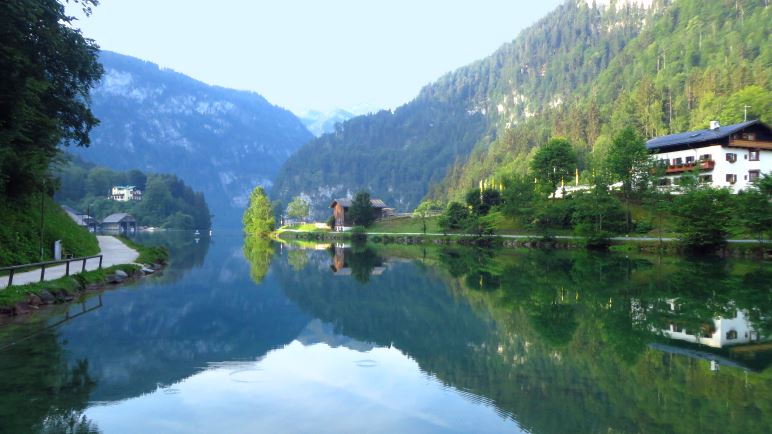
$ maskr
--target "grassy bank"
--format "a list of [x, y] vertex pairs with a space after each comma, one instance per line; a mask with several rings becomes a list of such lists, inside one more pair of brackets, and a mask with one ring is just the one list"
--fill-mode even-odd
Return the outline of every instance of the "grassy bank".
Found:
[[139, 252], [139, 255], [136, 262], [144, 264], [165, 264], [169, 258], [168, 250], [162, 246], [146, 246], [138, 243], [124, 236], [117, 236], [118, 239], [129, 247]]
[[[14, 201], [10, 200], [3, 205], [3, 210], [0, 214], [0, 266], [9, 266], [40, 261], [40, 233], [41, 211], [41, 196], [37, 194], [22, 200]], [[75, 223], [53, 200], [46, 196], [43, 200], [42, 206], [43, 212], [43, 239], [44, 253], [43, 260], [53, 260], [53, 244], [57, 239], [62, 241], [64, 253], [71, 254], [76, 257], [99, 254], [99, 248], [96, 236]]]
[[29, 294], [34, 294], [38, 295], [45, 291], [52, 293], [64, 291], [69, 295], [74, 296], [81, 292], [91, 285], [100, 285], [105, 284], [109, 275], [114, 274], [117, 270], [121, 270], [125, 272], [130, 276], [139, 271], [140, 267], [136, 265], [128, 264], [123, 265], [118, 265], [107, 268], [80, 273], [54, 280], [17, 286], [13, 286], [0, 290], [0, 308], [9, 308], [17, 303], [26, 302], [29, 298]]

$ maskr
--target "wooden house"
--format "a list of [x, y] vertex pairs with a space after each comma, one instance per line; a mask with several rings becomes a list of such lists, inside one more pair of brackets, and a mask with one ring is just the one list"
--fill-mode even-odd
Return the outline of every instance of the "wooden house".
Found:
[[[333, 214], [335, 218], [335, 230], [344, 230], [353, 226], [353, 223], [348, 216], [348, 211], [352, 203], [351, 199], [346, 198], [342, 199], [335, 199], [329, 207], [333, 210]], [[379, 199], [371, 199], [370, 203], [373, 210], [373, 215], [376, 220], [384, 217], [387, 208], [384, 202]]]

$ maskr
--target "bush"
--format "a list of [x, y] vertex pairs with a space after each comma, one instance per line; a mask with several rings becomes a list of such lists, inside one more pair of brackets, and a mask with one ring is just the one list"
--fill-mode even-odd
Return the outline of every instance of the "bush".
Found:
[[335, 222], [336, 220], [334, 215], [331, 215], [326, 222], [327, 226], [331, 229], [334, 229], [335, 227]]
[[355, 240], [363, 240], [367, 239], [367, 232], [364, 226], [354, 226], [351, 231], [352, 237]]
[[672, 204], [672, 213], [674, 217], [676, 230], [679, 234], [679, 238], [683, 245], [692, 250], [699, 251], [711, 251], [725, 245], [732, 216], [733, 197], [728, 189], [700, 188], [685, 193], [676, 197]]

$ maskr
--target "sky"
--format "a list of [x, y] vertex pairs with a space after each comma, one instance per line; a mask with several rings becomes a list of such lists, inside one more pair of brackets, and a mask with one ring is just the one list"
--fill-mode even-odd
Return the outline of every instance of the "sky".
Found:
[[76, 7], [68, 6], [68, 13], [79, 18], [77, 26], [104, 49], [148, 60], [210, 84], [257, 92], [273, 103], [299, 113], [309, 109], [325, 110], [344, 108], [358, 113], [383, 108], [394, 108], [413, 99], [422, 87], [448, 72], [491, 54], [501, 45], [514, 39], [519, 32], [555, 8], [562, 0], [399, 0], [379, 1], [357, 0], [207, 0], [102, 0], [87, 18]]

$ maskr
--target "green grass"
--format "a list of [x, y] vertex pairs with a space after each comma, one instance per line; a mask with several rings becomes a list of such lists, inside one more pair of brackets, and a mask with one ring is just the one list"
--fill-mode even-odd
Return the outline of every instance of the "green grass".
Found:
[[169, 256], [168, 250], [162, 246], [147, 246], [137, 243], [127, 237], [121, 236], [117, 236], [118, 239], [129, 247], [139, 252], [139, 255], [136, 262], [144, 264], [153, 264], [157, 263], [162, 264], [167, 263]]
[[65, 290], [71, 293], [84, 289], [87, 285], [103, 283], [108, 275], [112, 274], [117, 270], [122, 270], [131, 275], [141, 267], [131, 264], [118, 265], [98, 270], [88, 271], [50, 281], [34, 283], [0, 289], [0, 307], [5, 307], [14, 305], [15, 303], [27, 301], [29, 293], [38, 294], [44, 290]]
[[[9, 200], [3, 204], [3, 210], [0, 214], [0, 266], [18, 265], [40, 261], [40, 233], [41, 203], [39, 194], [17, 201]], [[61, 239], [64, 252], [75, 257], [99, 254], [99, 247], [95, 235], [90, 233], [84, 228], [78, 226], [52, 199], [45, 197], [43, 203], [43, 237], [44, 253], [43, 260], [53, 260], [53, 242]]]
[[[395, 218], [390, 220], [380, 221], [377, 222], [367, 229], [368, 232], [399, 233], [423, 233], [423, 224], [420, 218], [408, 217], [403, 218]], [[426, 233], [440, 233], [441, 231], [437, 223], [439, 217], [430, 217], [426, 219], [427, 230], [426, 228]]]

